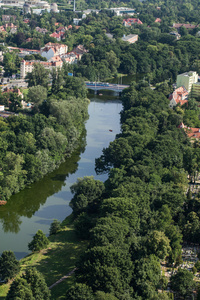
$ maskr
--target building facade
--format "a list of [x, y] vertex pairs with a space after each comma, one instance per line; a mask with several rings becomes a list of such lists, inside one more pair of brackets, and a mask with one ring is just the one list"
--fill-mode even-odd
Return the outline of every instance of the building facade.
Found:
[[177, 88], [182, 87], [180, 86], [184, 86], [188, 92], [189, 93], [191, 92], [192, 86], [193, 84], [198, 82], [198, 75], [196, 71], [189, 71], [191, 72], [186, 72], [182, 74], [179, 74], [177, 77]]

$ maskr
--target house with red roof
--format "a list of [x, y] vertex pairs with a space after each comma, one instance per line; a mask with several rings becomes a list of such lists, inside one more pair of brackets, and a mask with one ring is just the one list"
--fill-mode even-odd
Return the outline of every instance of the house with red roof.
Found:
[[173, 28], [180, 29], [178, 28], [183, 27], [187, 29], [193, 29], [199, 27], [199, 25], [189, 24], [177, 23], [173, 23]]
[[129, 27], [133, 25], [134, 24], [142, 25], [143, 23], [137, 18], [128, 18], [123, 20], [123, 24], [125, 27]]
[[199, 140], [200, 138], [200, 128], [194, 128], [188, 127], [183, 124], [183, 121], [178, 127], [178, 128], [183, 129], [184, 129], [184, 130], [189, 138], [193, 140]]
[[174, 90], [174, 91], [171, 95], [170, 93], [169, 100], [170, 100], [169, 107], [172, 108], [176, 106], [178, 104], [182, 105], [181, 106], [186, 103], [188, 103], [188, 100], [187, 99], [189, 94], [185, 87], [183, 86], [180, 87]]
[[161, 19], [160, 18], [156, 18], [155, 23], [161, 23]]

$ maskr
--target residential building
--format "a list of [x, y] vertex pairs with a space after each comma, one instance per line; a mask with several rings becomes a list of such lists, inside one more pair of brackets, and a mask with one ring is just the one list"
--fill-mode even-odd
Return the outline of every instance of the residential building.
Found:
[[135, 18], [128, 18], [123, 20], [123, 24], [125, 27], [129, 27], [133, 25], [134, 24], [142, 25], [143, 23], [139, 20], [141, 19]]
[[155, 23], [161, 23], [161, 19], [160, 18], [156, 18]]
[[185, 87], [183, 86], [182, 86], [178, 88], [174, 90], [174, 91], [169, 97], [170, 102], [169, 107], [172, 108], [176, 106], [178, 104], [182, 105], [188, 102], [187, 97], [188, 99], [188, 94], [189, 94]]
[[48, 30], [44, 28], [36, 27], [35, 30], [40, 33], [45, 34], [49, 31]]
[[182, 122], [178, 127], [178, 128], [183, 129], [184, 129], [184, 130], [189, 138], [194, 141], [195, 140], [199, 140], [200, 138], [200, 128], [192, 128], [185, 126]]
[[2, 21], [5, 22], [10, 22], [11, 20], [14, 21], [16, 20], [16, 16], [14, 15], [2, 15]]
[[46, 57], [47, 59], [48, 60], [55, 56], [63, 55], [67, 53], [68, 49], [68, 46], [63, 44], [53, 43], [50, 42], [46, 44], [45, 47], [41, 48], [40, 53], [42, 57]]
[[199, 25], [189, 24], [177, 23], [173, 23], [173, 28], [180, 29], [178, 28], [183, 27], [187, 29], [193, 29], [197, 27], [199, 27]]
[[174, 31], [172, 32], [171, 32], [168, 34], [175, 36], [177, 40], [179, 40], [181, 36], [178, 32]]
[[20, 65], [20, 76], [21, 78], [25, 78], [27, 74], [27, 73], [31, 73], [34, 67], [35, 62], [36, 63], [39, 63], [44, 66], [45, 69], [52, 70], [54, 68], [61, 68], [63, 64], [62, 60], [56, 61], [50, 61], [46, 62], [42, 61], [37, 61], [33, 60], [31, 61], [27, 61], [23, 60]]
[[137, 40], [138, 42], [138, 35], [136, 34], [131, 34], [126, 36], [125, 36], [121, 39], [124, 41], [131, 43], [131, 44], [136, 42]]
[[195, 82], [197, 83], [193, 83], [191, 92], [191, 96], [195, 98], [200, 98], [200, 82]]
[[184, 86], [189, 93], [191, 92], [192, 86], [193, 84], [198, 82], [198, 73], [197, 75], [196, 71], [188, 71], [190, 72], [186, 72], [182, 74], [179, 74], [177, 77], [177, 88], [182, 87], [180, 86]]

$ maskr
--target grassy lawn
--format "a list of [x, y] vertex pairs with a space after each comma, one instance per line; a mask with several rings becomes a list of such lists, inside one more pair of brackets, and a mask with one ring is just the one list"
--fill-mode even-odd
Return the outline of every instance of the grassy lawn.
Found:
[[[21, 265], [21, 272], [27, 268], [27, 267], [34, 266], [42, 273], [45, 278], [47, 285], [50, 286], [62, 277], [75, 268], [75, 264], [80, 256], [85, 250], [87, 246], [87, 242], [78, 239], [73, 228], [72, 221], [72, 217], [70, 216], [64, 220], [62, 224], [62, 230], [57, 234], [49, 237], [50, 243], [47, 249], [45, 249], [38, 253], [31, 254], [24, 258], [20, 261]], [[52, 299], [64, 299], [66, 291], [74, 281], [74, 274], [70, 278], [66, 279], [51, 289]], [[7, 293], [9, 286], [7, 285], [2, 285], [0, 288], [0, 300], [4, 299]]]

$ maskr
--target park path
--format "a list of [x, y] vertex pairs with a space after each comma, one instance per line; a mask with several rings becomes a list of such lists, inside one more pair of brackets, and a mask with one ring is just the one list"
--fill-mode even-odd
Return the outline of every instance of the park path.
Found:
[[48, 288], [51, 289], [55, 286], [69, 277], [75, 272], [77, 268], [75, 268], [67, 274], [65, 275], [53, 284]]

